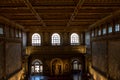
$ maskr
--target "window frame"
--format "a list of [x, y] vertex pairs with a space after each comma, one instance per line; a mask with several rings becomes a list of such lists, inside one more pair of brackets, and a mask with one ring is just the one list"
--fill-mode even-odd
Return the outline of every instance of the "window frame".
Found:
[[82, 65], [79, 60], [74, 60], [72, 63], [73, 68], [72, 69], [76, 71], [77, 70], [82, 70]]
[[22, 30], [19, 30], [19, 34], [18, 32], [19, 36], [20, 39], [22, 36]]
[[[115, 32], [120, 32], [120, 28], [120, 24], [118, 23], [115, 24]], [[117, 26], [117, 29], [116, 26], [117, 24], [118, 26], [119, 24], [119, 27]]]
[[[31, 66], [31, 72], [32, 74], [36, 74], [36, 73], [39, 74], [39, 73], [43, 73], [43, 63], [39, 60], [37, 59], [33, 61]], [[38, 63], [37, 65], [36, 63]], [[37, 71], [37, 70], [39, 70]], [[38, 68], [38, 69], [37, 69]]]
[[80, 36], [76, 33], [71, 33], [70, 38], [70, 45], [79, 45], [80, 43]]
[[102, 30], [102, 34], [105, 35], [107, 34], [107, 28], [105, 26]]
[[108, 34], [112, 33], [113, 32], [113, 28], [112, 25], [108, 25]]
[[95, 35], [94, 31], [95, 32], [93, 29], [91, 32], [91, 37], [94, 37]]
[[53, 33], [51, 36], [51, 45], [54, 46], [60, 46], [61, 44], [61, 36], [57, 33]]
[[15, 37], [18, 38], [19, 38], [19, 29], [15, 29]]
[[102, 30], [100, 28], [98, 31], [98, 36], [101, 36], [102, 34]]
[[5, 25], [0, 23], [0, 36], [3, 36], [4, 34], [4, 27]]
[[[32, 36], [32, 41], [31, 39], [32, 43], [31, 41], [32, 45], [33, 46], [41, 46], [41, 35], [38, 33], [33, 33]], [[37, 36], [37, 37], [36, 38], [36, 36]]]

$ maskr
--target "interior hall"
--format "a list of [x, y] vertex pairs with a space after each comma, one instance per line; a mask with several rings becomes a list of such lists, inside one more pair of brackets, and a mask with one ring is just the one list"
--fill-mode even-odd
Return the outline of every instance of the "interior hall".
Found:
[[120, 80], [120, 0], [0, 0], [0, 80]]

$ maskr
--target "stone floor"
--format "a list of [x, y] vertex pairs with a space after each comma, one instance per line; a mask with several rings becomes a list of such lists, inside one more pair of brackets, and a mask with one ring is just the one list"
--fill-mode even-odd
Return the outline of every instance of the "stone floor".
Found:
[[64, 76], [66, 75], [62, 76], [47, 76], [37, 75], [31, 76], [29, 80], [82, 80], [82, 78], [80, 74], [75, 74], [71, 75], [68, 75]]

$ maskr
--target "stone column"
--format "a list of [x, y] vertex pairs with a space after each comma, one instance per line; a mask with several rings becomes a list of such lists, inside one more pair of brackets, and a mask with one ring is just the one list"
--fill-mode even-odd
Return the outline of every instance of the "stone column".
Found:
[[50, 32], [44, 32], [43, 35], [43, 45], [45, 45], [46, 46], [51, 45], [51, 37]]
[[31, 42], [32, 40], [32, 33], [31, 35], [28, 31], [26, 34], [27, 34], [27, 46], [32, 46]]
[[80, 35], [80, 44], [85, 45], [85, 32], [82, 32]]
[[63, 35], [63, 45], [69, 45], [70, 44], [69, 33], [70, 32], [64, 32]]

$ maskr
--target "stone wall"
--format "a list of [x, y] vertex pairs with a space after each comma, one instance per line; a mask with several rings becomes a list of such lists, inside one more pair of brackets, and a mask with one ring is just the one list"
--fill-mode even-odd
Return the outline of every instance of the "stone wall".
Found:
[[95, 41], [97, 42], [92, 42], [92, 66], [96, 69], [100, 71], [102, 73], [106, 74], [107, 72], [107, 59], [106, 54], [107, 56], [107, 49], [106, 51], [107, 47], [106, 41]]
[[[112, 39], [114, 40], [98, 41], [92, 42], [92, 68], [89, 70], [91, 70], [90, 72], [95, 76], [93, 77], [98, 78], [96, 77], [100, 78], [100, 76], [102, 76], [108, 78], [108, 80], [119, 80], [120, 78], [120, 40], [118, 39]], [[97, 80], [101, 80], [101, 79], [95, 79]]]
[[119, 80], [120, 78], [120, 40], [110, 40], [108, 46], [108, 53], [109, 57], [108, 61], [109, 65], [109, 71], [110, 77], [114, 79], [115, 80]]
[[[3, 20], [0, 21], [0, 25], [2, 24], [2, 26], [0, 26], [2, 29], [3, 29], [3, 33], [1, 34], [0, 35], [0, 80], [8, 80], [10, 77], [15, 75], [18, 71], [22, 69], [22, 55], [23, 51], [22, 40], [22, 36], [23, 30], [20, 26], [19, 28], [18, 26], [7, 22]], [[14, 79], [14, 80], [18, 80], [16, 79], [18, 78]], [[12, 78], [11, 80], [13, 80]]]
[[4, 54], [4, 45], [3, 41], [0, 40], [0, 80], [3, 76], [4, 68], [3, 69], [4, 65], [4, 56], [3, 58]]
[[6, 43], [6, 75], [10, 75], [11, 74], [17, 70], [21, 68], [21, 44], [20, 43], [16, 43], [8, 42], [10, 43]]
[[84, 71], [84, 66], [85, 68], [84, 64], [85, 66], [84, 61], [84, 56], [82, 54], [76, 53], [70, 53], [70, 51], [67, 55], [67, 52], [65, 55], [65, 52], [61, 53], [58, 52], [56, 56], [56, 52], [55, 54], [53, 53], [52, 52], [49, 56], [49, 53], [43, 53], [39, 54], [38, 52], [38, 54], [34, 54], [30, 55], [29, 60], [29, 73], [31, 73], [31, 66], [33, 61], [37, 59], [41, 61], [42, 61], [43, 65], [43, 69], [44, 73], [42, 74], [47, 75], [51, 75], [52, 71], [51, 67], [52, 69], [52, 61], [55, 60], [61, 60], [62, 64], [61, 63], [62, 67], [62, 74], [66, 74], [71, 73], [72, 67], [73, 67], [72, 62], [75, 60], [79, 60], [79, 61], [82, 66], [82, 70]]
[[[40, 34], [41, 38], [41, 46], [51, 46], [52, 45], [51, 42], [51, 37], [53, 33], [58, 33], [60, 36], [60, 44], [63, 45], [70, 45], [70, 37], [72, 33], [77, 33], [79, 36], [80, 44], [85, 44], [84, 40], [85, 42], [84, 38], [85, 40], [85, 33], [75, 32], [70, 32], [72, 31], [66, 32], [61, 32], [57, 31], [59, 32], [55, 32], [51, 31], [53, 32], [49, 31], [51, 32], [47, 31], [45, 32], [38, 32], [36, 33]], [[27, 42], [28, 46], [32, 46], [31, 42], [32, 44], [32, 35], [37, 32], [31, 32], [27, 34], [27, 40], [28, 38]]]
[[[104, 22], [104, 25], [103, 23], [95, 26], [90, 30], [91, 34], [91, 46], [92, 50], [91, 48], [92, 55], [91, 53], [92, 59], [91, 63], [93, 63], [89, 66], [91, 66], [91, 69], [89, 68], [90, 73], [94, 73], [93, 76], [98, 76], [94, 78], [96, 79], [94, 80], [105, 80], [99, 77], [103, 76], [108, 80], [120, 80], [120, 19], [117, 19], [113, 18], [112, 20], [108, 20]], [[112, 27], [112, 31], [110, 34], [109, 29], [111, 27]], [[106, 29], [106, 33], [105, 34], [103, 33], [104, 29]], [[115, 29], [119, 28], [118, 29], [118, 30]]]
[[23, 45], [22, 49], [23, 53], [22, 51], [23, 55], [26, 55], [26, 51], [27, 41], [27, 35], [24, 31], [22, 34], [22, 47]]

